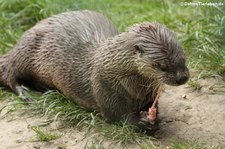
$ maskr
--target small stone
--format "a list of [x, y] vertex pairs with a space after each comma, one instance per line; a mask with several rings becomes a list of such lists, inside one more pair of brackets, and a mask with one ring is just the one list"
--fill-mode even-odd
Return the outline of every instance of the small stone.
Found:
[[166, 149], [170, 149], [170, 147], [168, 146], [166, 146]]
[[183, 99], [187, 99], [187, 95], [185, 94], [183, 95], [182, 96]]

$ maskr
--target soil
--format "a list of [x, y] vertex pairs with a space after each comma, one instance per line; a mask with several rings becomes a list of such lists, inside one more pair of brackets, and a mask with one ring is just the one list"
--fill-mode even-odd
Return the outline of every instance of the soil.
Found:
[[[166, 86], [159, 99], [159, 107], [160, 129], [156, 135], [158, 141], [164, 145], [169, 145], [173, 141], [177, 140], [182, 141], [196, 141], [203, 144], [208, 147], [217, 146], [225, 146], [225, 94], [219, 93], [209, 94], [214, 84], [218, 82], [216, 79], [210, 78], [212, 79], [200, 80], [201, 87], [201, 91], [193, 91], [185, 85], [177, 87]], [[99, 138], [97, 140], [93, 139], [95, 135], [94, 133], [90, 135], [86, 136], [85, 131], [81, 131], [73, 128], [69, 128], [57, 129], [57, 123], [53, 123], [47, 126], [48, 131], [63, 135], [59, 138], [49, 142], [42, 142], [38, 141], [33, 130], [31, 130], [29, 126], [38, 125], [44, 120], [44, 117], [36, 116], [31, 117], [25, 116], [21, 116], [20, 112], [15, 111], [7, 117], [0, 120], [0, 149], [65, 149], [80, 149], [98, 143], [108, 148], [124, 148], [124, 147], [111, 141], [98, 142]], [[3, 100], [0, 105], [0, 109], [4, 105], [9, 104], [9, 100]], [[136, 144], [131, 144], [125, 148], [141, 148]]]

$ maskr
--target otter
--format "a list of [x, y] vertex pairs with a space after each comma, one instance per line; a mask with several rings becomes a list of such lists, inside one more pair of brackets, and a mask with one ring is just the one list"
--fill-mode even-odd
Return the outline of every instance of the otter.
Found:
[[84, 10], [80, 11], [66, 12], [56, 15], [50, 17], [37, 23], [34, 27], [25, 32], [13, 49], [0, 58], [0, 85], [7, 87], [26, 100], [24, 96], [26, 90], [23, 86], [29, 87], [36, 90], [49, 89], [53, 89], [58, 90], [77, 104], [91, 110], [99, 111], [109, 122], [118, 122], [122, 120], [126, 120], [131, 125], [152, 134], [158, 129], [157, 123], [151, 124], [140, 117], [140, 111], [146, 111], [152, 105], [158, 89], [162, 84], [175, 85], [181, 85], [188, 81], [189, 75], [189, 71], [185, 64], [185, 60], [184, 51], [177, 39], [176, 34], [165, 27], [165, 26], [155, 22], [151, 23], [147, 22], [136, 24], [130, 27], [124, 32], [120, 33], [109, 19], [103, 15], [93, 11]]

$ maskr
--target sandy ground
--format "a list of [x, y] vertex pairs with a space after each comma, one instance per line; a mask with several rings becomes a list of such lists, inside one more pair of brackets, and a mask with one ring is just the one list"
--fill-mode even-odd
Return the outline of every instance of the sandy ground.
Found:
[[[207, 94], [210, 92], [210, 88], [215, 81], [214, 79], [209, 79], [201, 82], [202, 86], [203, 86], [200, 92], [191, 92], [190, 89], [185, 86], [175, 87], [167, 87], [163, 94], [161, 95], [159, 107], [160, 114], [160, 118], [162, 121], [160, 125], [160, 130], [158, 134], [162, 142], [167, 143], [172, 140], [197, 141], [202, 143], [208, 146], [213, 146], [217, 145], [225, 147], [225, 92], [222, 94]], [[182, 98], [183, 94], [187, 96], [187, 99]]]
[[[215, 79], [208, 79], [201, 82], [202, 88], [200, 92], [192, 92], [186, 85], [177, 87], [170, 87], [166, 86], [164, 91], [163, 91], [159, 100], [159, 116], [161, 120], [160, 129], [157, 133], [157, 137], [160, 142], [165, 145], [170, 144], [168, 143], [175, 140], [186, 141], [197, 141], [206, 145], [207, 146], [225, 146], [225, 94], [208, 94], [211, 86], [215, 83]], [[49, 142], [41, 142], [37, 141], [34, 131], [28, 126], [38, 125], [39, 123], [45, 119], [37, 116], [33, 117], [22, 116], [17, 112], [13, 112], [13, 114], [3, 119], [0, 119], [0, 149], [61, 149], [65, 148], [70, 149], [78, 149], [85, 148], [85, 146], [89, 146], [94, 142], [96, 145], [95, 134], [85, 136], [85, 132], [80, 131], [69, 128], [65, 128], [56, 130], [57, 124], [54, 123], [45, 128], [49, 131], [63, 135], [60, 138]], [[114, 142], [105, 141], [101, 143], [107, 148], [124, 148]], [[138, 145], [133, 144], [125, 148], [139, 148]], [[4, 104], [8, 104], [8, 100], [4, 100], [0, 105], [1, 108]], [[186, 99], [181, 96], [186, 95]]]

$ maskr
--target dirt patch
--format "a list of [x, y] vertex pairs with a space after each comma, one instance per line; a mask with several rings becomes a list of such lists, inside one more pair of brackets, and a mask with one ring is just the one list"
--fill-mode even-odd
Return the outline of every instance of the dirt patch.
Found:
[[[201, 82], [202, 88], [200, 92], [191, 92], [187, 86], [171, 87], [167, 86], [164, 92], [161, 96], [159, 103], [160, 118], [162, 121], [160, 125], [161, 130], [157, 133], [161, 141], [167, 144], [172, 140], [197, 141], [202, 143], [208, 146], [215, 145], [225, 145], [225, 110], [224, 111], [225, 103], [225, 94], [208, 94], [210, 87], [215, 83], [215, 79], [209, 79]], [[181, 96], [186, 95], [186, 99]]]
[[[48, 132], [60, 135], [62, 136], [58, 139], [47, 142], [42, 142], [37, 140], [35, 132], [29, 126], [36, 126], [41, 124], [44, 120], [44, 118], [35, 116], [33, 117], [22, 117], [16, 114], [18, 112], [14, 112], [12, 117], [7, 117], [0, 121], [0, 149], [80, 149], [92, 146], [93, 145], [98, 148], [98, 144], [100, 147], [103, 146], [110, 148], [121, 149], [125, 147], [115, 142], [107, 140], [96, 135], [96, 133], [87, 133], [86, 130], [79, 130], [72, 128], [67, 127], [65, 128], [59, 128], [57, 122], [52, 123], [46, 127], [40, 127], [44, 132]], [[131, 149], [138, 148], [138, 145], [133, 144], [125, 146]]]
[[[175, 140], [184, 141], [197, 141], [208, 146], [215, 145], [225, 146], [225, 132], [225, 94], [207, 94], [211, 86], [216, 83], [215, 79], [208, 79], [201, 82], [202, 89], [198, 92], [192, 92], [186, 85], [177, 87], [166, 86], [164, 91], [163, 91], [159, 100], [159, 116], [161, 120], [160, 129], [157, 133], [158, 140], [163, 144], [166, 145]], [[48, 142], [38, 142], [33, 131], [28, 127], [31, 125], [36, 125], [45, 119], [37, 116], [31, 117], [22, 117], [18, 112], [14, 112], [12, 115], [0, 120], [0, 149], [12, 149], [10, 148], [19, 149], [40, 149], [44, 148], [53, 149], [65, 147], [69, 149], [76, 149], [84, 148], [85, 146], [98, 143], [109, 148], [122, 148], [124, 147], [109, 141], [99, 142], [92, 138], [96, 138], [94, 133], [91, 135], [86, 136], [84, 131], [75, 130], [72, 128], [57, 129], [57, 123], [53, 123], [45, 128], [48, 131], [63, 135], [59, 139]], [[131, 148], [139, 148], [138, 145], [133, 144], [128, 146]], [[1, 107], [10, 101], [5, 100], [1, 103]], [[181, 97], [186, 94], [186, 98]], [[97, 138], [101, 140], [105, 138]]]

